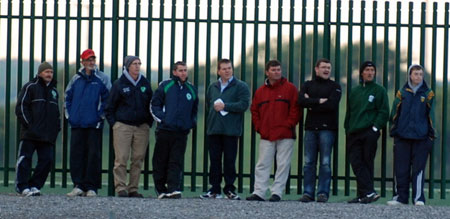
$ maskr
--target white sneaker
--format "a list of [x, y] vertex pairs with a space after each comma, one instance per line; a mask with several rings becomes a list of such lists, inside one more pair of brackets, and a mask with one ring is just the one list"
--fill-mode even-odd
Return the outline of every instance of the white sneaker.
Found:
[[387, 201], [387, 205], [393, 206], [397, 205], [401, 205], [404, 204], [396, 200], [389, 200], [391, 201]]
[[96, 197], [97, 195], [97, 193], [93, 190], [88, 190], [86, 193], [86, 197]]
[[24, 189], [21, 193], [22, 196], [27, 197], [32, 196], [32, 191], [31, 193], [30, 189], [26, 188], [27, 189]]
[[31, 194], [32, 192], [31, 196], [40, 196], [41, 194], [40, 190], [35, 187], [32, 187], [30, 190]]
[[75, 186], [72, 191], [66, 194], [67, 196], [71, 197], [82, 196], [84, 193], [82, 190], [76, 187]]
[[164, 193], [160, 193], [157, 198], [160, 199], [164, 199], [168, 197], [167, 195], [169, 194]]
[[426, 204], [422, 201], [416, 201], [415, 204], [415, 206], [423, 206]]

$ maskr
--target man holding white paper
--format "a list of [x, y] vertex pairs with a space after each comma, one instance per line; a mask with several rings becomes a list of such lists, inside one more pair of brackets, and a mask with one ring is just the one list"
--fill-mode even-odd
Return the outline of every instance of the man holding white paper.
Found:
[[[218, 62], [218, 73], [219, 77], [218, 81], [211, 84], [208, 89], [205, 103], [206, 102], [208, 110], [207, 125], [207, 133], [209, 142], [210, 168], [209, 180], [212, 187], [208, 191], [207, 193], [200, 196], [202, 199], [207, 198], [221, 198], [221, 187], [222, 175], [226, 183], [223, 191], [226, 197], [231, 200], [240, 200], [240, 198], [235, 192], [234, 182], [236, 178], [236, 174], [235, 165], [239, 138], [242, 134], [242, 128], [244, 120], [244, 113], [249, 107], [250, 92], [246, 83], [233, 77], [233, 69], [231, 61], [227, 59], [223, 59]], [[222, 155], [224, 159], [222, 173]]]

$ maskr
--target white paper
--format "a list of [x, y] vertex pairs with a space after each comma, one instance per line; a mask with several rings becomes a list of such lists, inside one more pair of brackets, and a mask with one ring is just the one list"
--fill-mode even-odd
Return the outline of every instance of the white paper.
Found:
[[[222, 116], [225, 116], [229, 113], [227, 111], [221, 110], [220, 112]], [[219, 103], [224, 103], [222, 99], [220, 98], [218, 98], [214, 103], [214, 104]]]

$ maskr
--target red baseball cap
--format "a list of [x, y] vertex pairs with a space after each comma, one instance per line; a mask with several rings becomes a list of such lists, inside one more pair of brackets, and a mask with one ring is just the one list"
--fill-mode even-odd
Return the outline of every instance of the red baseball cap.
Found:
[[83, 52], [80, 57], [81, 59], [85, 60], [91, 57], [95, 57], [94, 58], [96, 57], [94, 51], [91, 49], [87, 49], [84, 51]]

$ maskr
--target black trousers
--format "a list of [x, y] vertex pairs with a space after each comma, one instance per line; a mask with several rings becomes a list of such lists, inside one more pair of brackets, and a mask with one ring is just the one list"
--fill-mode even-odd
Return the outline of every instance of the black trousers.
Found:
[[[29, 140], [23, 140], [20, 142], [19, 155], [16, 166], [16, 191], [20, 193], [27, 188], [35, 187], [40, 190], [44, 185], [51, 168], [54, 158], [54, 144]], [[31, 177], [30, 176], [31, 172], [32, 158], [34, 151], [36, 151], [38, 158], [37, 164], [33, 173]]]
[[425, 171], [428, 156], [433, 146], [433, 141], [429, 139], [420, 140], [396, 138], [394, 140], [394, 174], [395, 178], [394, 183], [394, 199], [405, 204], [408, 204], [410, 183], [412, 184], [412, 199], [413, 203], [420, 201], [425, 202], [425, 196], [423, 190], [424, 187]]
[[375, 192], [374, 187], [374, 161], [376, 153], [377, 147], [377, 141], [380, 135], [379, 131], [376, 132], [371, 129], [373, 128], [369, 128], [358, 132], [347, 135], [347, 142], [346, 147], [348, 154], [350, 163], [357, 180], [357, 196], [362, 197], [371, 193]]
[[[221, 187], [222, 175], [225, 181], [225, 186], [223, 190], [224, 194], [230, 191], [234, 192], [235, 190], [234, 182], [236, 178], [236, 173], [235, 166], [238, 144], [238, 136], [214, 135], [208, 135], [209, 143], [210, 167], [209, 180], [212, 187], [210, 190], [212, 193], [221, 194]], [[222, 154], [223, 156], [223, 175], [222, 172]]]
[[184, 157], [187, 141], [187, 134], [173, 131], [161, 130], [155, 131], [156, 139], [154, 152], [152, 160], [153, 168], [153, 177], [157, 193], [159, 194], [164, 193], [170, 193], [181, 190], [181, 179], [184, 161]]
[[97, 191], [97, 189], [101, 187], [101, 168], [102, 158], [101, 154], [102, 140], [102, 129], [90, 128], [72, 128], [71, 131], [70, 166], [71, 177], [75, 187], [77, 187], [84, 191], [92, 190]]

